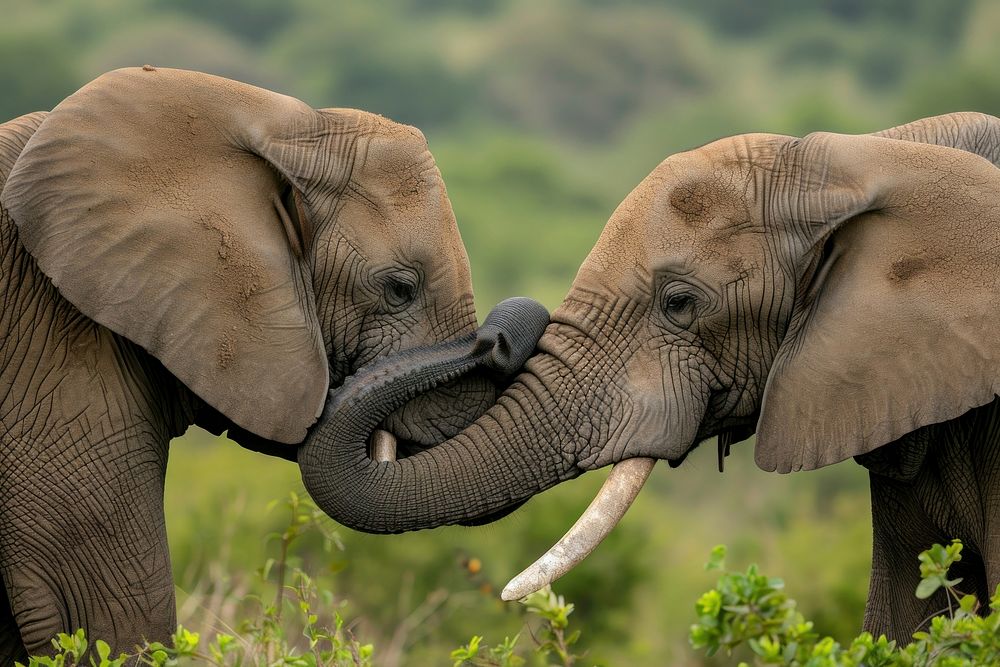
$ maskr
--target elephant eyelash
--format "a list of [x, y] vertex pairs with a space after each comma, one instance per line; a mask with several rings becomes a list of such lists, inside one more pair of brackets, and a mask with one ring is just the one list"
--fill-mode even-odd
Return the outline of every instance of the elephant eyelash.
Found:
[[669, 296], [665, 301], [665, 308], [668, 310], [678, 311], [689, 310], [695, 306], [695, 300], [692, 294], [680, 293]]
[[406, 281], [392, 278], [386, 281], [385, 292], [386, 299], [389, 304], [396, 307], [402, 307], [410, 303], [415, 296], [416, 286]]
[[687, 329], [692, 326], [700, 314], [702, 307], [702, 301], [694, 288], [686, 283], [682, 285], [676, 285], [663, 291], [660, 300], [660, 310], [673, 325], [682, 329]]
[[401, 270], [384, 273], [380, 278], [382, 290], [382, 300], [386, 311], [392, 313], [399, 312], [410, 306], [416, 298], [419, 290], [419, 276], [409, 270]]

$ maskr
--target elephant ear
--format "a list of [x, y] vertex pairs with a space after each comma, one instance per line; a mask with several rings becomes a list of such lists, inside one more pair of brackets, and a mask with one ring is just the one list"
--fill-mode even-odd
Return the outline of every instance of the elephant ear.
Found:
[[976, 154], [990, 161], [995, 165], [1000, 166], [1000, 119], [990, 115], [976, 112], [957, 112], [922, 119], [875, 133], [872, 136], [903, 140], [920, 143], [952, 147]]
[[779, 184], [771, 215], [802, 267], [822, 248], [822, 261], [800, 298], [766, 383], [757, 431], [756, 460], [761, 469], [784, 472], [812, 469], [870, 452], [922, 426], [952, 419], [992, 400], [1000, 385], [1000, 274], [1000, 171], [985, 159], [957, 149], [879, 137], [817, 134], [787, 143], [775, 171]]
[[2, 193], [2, 201], [17, 225], [21, 241], [65, 299], [90, 318], [145, 348], [196, 394], [236, 424], [264, 438], [286, 443], [299, 443], [323, 407], [328, 383], [328, 363], [315, 313], [310, 275], [301, 255], [309, 240], [308, 205], [301, 193], [309, 186], [300, 170], [310, 163], [308, 136], [297, 149], [294, 139], [316, 126], [318, 115], [298, 100], [207, 74], [147, 67], [114, 71], [97, 79], [62, 102], [46, 118], [18, 158]]

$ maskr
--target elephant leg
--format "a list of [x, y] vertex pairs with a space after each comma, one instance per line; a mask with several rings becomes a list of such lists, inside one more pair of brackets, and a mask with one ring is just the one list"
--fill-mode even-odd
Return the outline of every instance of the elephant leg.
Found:
[[5, 585], [0, 585], [0, 665], [12, 665], [16, 662], [27, 663], [27, 653], [22, 642], [19, 630], [14, 620], [7, 594]]
[[31, 449], [31, 455], [6, 457], [5, 479], [11, 480], [1, 501], [0, 560], [12, 610], [25, 647], [30, 654], [51, 653], [50, 639], [58, 633], [84, 628], [90, 640], [105, 639], [115, 651], [130, 651], [144, 640], [166, 640], [176, 625], [174, 594], [163, 512], [163, 483], [167, 450], [165, 437], [134, 427], [98, 443], [60, 442]]
[[978, 467], [984, 474], [979, 486], [984, 496], [982, 502], [985, 533], [982, 542], [982, 547], [986, 578], [985, 583], [987, 599], [999, 590], [1000, 584], [1000, 466], [1000, 462], [995, 455], [989, 456], [990, 460], [982, 463]]
[[895, 480], [872, 473], [870, 477], [873, 526], [872, 570], [864, 620], [864, 629], [876, 636], [884, 634], [890, 639], [905, 644], [912, 642], [912, 633], [926, 625], [931, 617], [948, 609], [948, 600], [943, 590], [925, 600], [917, 599], [915, 592], [920, 580], [918, 554], [936, 542], [947, 543], [951, 539], [936, 529], [928, 519], [921, 505], [915, 497], [910, 483]]

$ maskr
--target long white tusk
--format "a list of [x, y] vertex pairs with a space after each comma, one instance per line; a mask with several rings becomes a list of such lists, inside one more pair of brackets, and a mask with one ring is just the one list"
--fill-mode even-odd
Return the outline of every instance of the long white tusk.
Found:
[[657, 460], [650, 458], [631, 458], [616, 464], [596, 496], [582, 515], [560, 540], [530, 566], [511, 580], [501, 593], [501, 598], [506, 601], [521, 599], [551, 583], [568, 572], [591, 553], [618, 523], [637, 496]]
[[378, 462], [391, 462], [396, 460], [396, 440], [395, 436], [387, 431], [376, 429], [372, 435], [371, 444], [371, 458]]

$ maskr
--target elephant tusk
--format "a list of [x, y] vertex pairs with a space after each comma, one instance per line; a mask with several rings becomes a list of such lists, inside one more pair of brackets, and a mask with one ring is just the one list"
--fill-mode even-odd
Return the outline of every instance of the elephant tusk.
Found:
[[376, 429], [373, 434], [371, 440], [371, 458], [377, 462], [392, 462], [396, 460], [396, 446], [397, 442], [394, 435], [384, 430]]
[[530, 566], [511, 580], [501, 593], [501, 598], [506, 601], [521, 599], [551, 583], [568, 572], [591, 553], [618, 523], [637, 496], [657, 460], [650, 458], [631, 458], [616, 464], [596, 496], [582, 515], [560, 540]]

